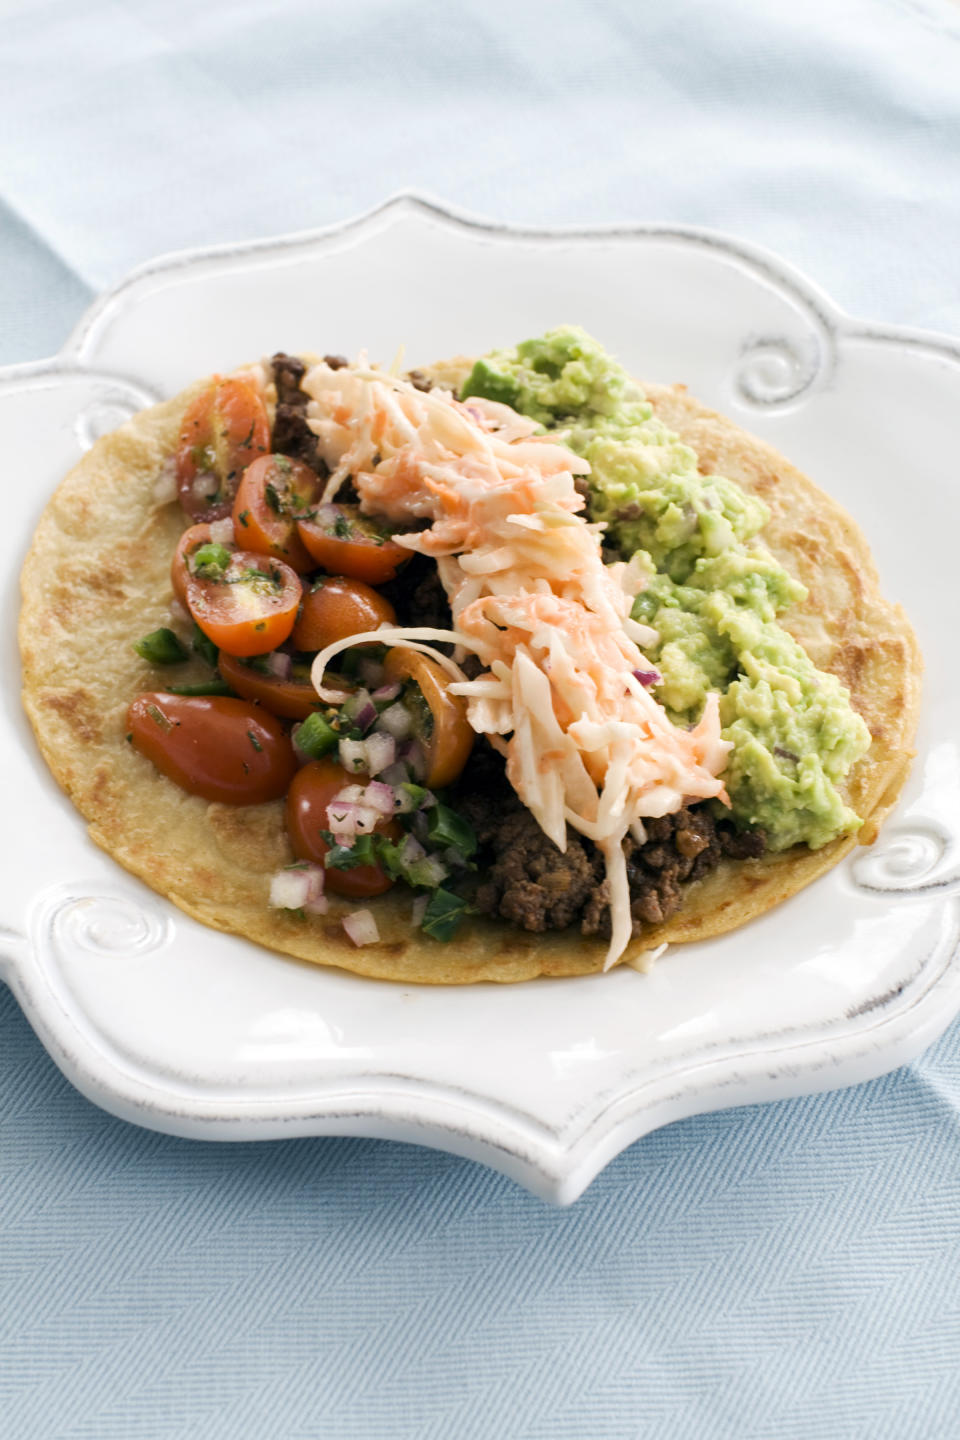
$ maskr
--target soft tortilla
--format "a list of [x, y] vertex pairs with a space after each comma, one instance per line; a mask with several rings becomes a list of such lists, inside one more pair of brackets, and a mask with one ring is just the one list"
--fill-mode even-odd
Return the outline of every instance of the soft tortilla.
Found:
[[[514, 982], [535, 977], [581, 975], [601, 970], [607, 946], [572, 931], [536, 935], [493, 921], [470, 919], [446, 946], [423, 937], [410, 925], [412, 896], [403, 886], [372, 902], [382, 940], [356, 949], [343, 932], [339, 917], [358, 903], [332, 900], [329, 915], [305, 920], [267, 906], [270, 876], [294, 858], [285, 835], [282, 802], [241, 808], [209, 803], [179, 790], [125, 741], [127, 707], [136, 694], [171, 684], [170, 672], [149, 667], [131, 650], [133, 640], [169, 621], [171, 555], [185, 522], [178, 504], [158, 505], [153, 495], [158, 476], [174, 449], [184, 409], [207, 382], [200, 382], [170, 401], [148, 410], [99, 441], [64, 480], [45, 509], [23, 568], [20, 628], [24, 704], [51, 772], [89, 823], [90, 836], [131, 872], [203, 923], [303, 960], [404, 983]], [[860, 842], [871, 842], [903, 783], [911, 760], [922, 665], [914, 635], [901, 609], [883, 600], [867, 544], [850, 516], [770, 447], [699, 404], [680, 387], [645, 389], [661, 418], [698, 452], [702, 471], [724, 474], [763, 498], [773, 515], [762, 536], [772, 551], [809, 589], [809, 600], [789, 611], [782, 623], [799, 639], [818, 666], [839, 675], [871, 731], [874, 744], [852, 772], [844, 797], [866, 821], [861, 831], [814, 852], [802, 847], [757, 861], [725, 862], [710, 877], [690, 887], [681, 912], [633, 943], [628, 958], [663, 943], [702, 939], [738, 927], [803, 888]], [[469, 362], [436, 366], [436, 377], [457, 384]], [[177, 669], [177, 684], [208, 675], [199, 665]]]

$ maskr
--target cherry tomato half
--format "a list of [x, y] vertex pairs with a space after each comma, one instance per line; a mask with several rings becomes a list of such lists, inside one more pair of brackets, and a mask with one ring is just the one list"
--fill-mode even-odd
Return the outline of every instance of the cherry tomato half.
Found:
[[425, 654], [402, 647], [395, 647], [388, 651], [384, 661], [384, 681], [402, 681], [405, 685], [404, 703], [413, 717], [415, 735], [425, 750], [427, 769], [424, 783], [432, 789], [449, 785], [462, 771], [471, 752], [475, 737], [467, 719], [467, 705], [464, 698], [450, 694], [448, 678], [442, 668]]
[[215, 644], [230, 655], [246, 657], [262, 654], [277, 648], [288, 638], [295, 622], [302, 591], [298, 575], [283, 562], [247, 551], [235, 551], [227, 555], [228, 562], [224, 568], [190, 576], [186, 586], [186, 603], [196, 623]]
[[196, 521], [212, 521], [229, 516], [242, 471], [255, 459], [269, 451], [270, 437], [269, 420], [264, 402], [252, 384], [241, 379], [225, 379], [216, 381], [200, 394], [186, 412], [180, 430], [176, 460], [180, 500], [183, 509]]
[[299, 615], [292, 633], [292, 643], [299, 651], [314, 652], [335, 641], [378, 628], [382, 624], [394, 624], [396, 620], [395, 610], [388, 600], [363, 581], [339, 576], [319, 579], [303, 597]]
[[190, 697], [154, 692], [141, 695], [128, 708], [127, 725], [134, 747], [181, 788], [206, 800], [238, 805], [255, 804], [280, 798], [286, 792], [297, 767], [289, 737], [279, 721], [246, 701], [224, 697]]
[[[175, 595], [182, 605], [187, 606], [187, 584], [191, 577], [190, 558], [202, 545], [212, 543], [209, 523], [193, 525], [183, 532], [177, 546], [171, 566], [171, 581]], [[225, 549], [231, 551], [236, 548], [229, 544]]]
[[322, 505], [313, 520], [302, 519], [296, 522], [300, 537], [316, 563], [332, 574], [353, 577], [375, 586], [394, 578], [399, 568], [410, 559], [411, 551], [389, 539], [370, 519], [361, 514], [358, 505]]
[[304, 463], [286, 456], [270, 454], [256, 459], [245, 470], [236, 493], [232, 511], [236, 538], [246, 549], [280, 558], [301, 574], [316, 568], [316, 563], [297, 534], [297, 516], [309, 510], [316, 500], [319, 483], [317, 475]]
[[[299, 770], [291, 783], [287, 799], [286, 824], [293, 849], [298, 858], [322, 865], [329, 847], [319, 832], [330, 829], [327, 808], [337, 794], [349, 784], [367, 784], [368, 776], [348, 773], [336, 762], [328, 758], [310, 762]], [[384, 893], [393, 883], [378, 864], [346, 870], [326, 869], [326, 887], [335, 893], [358, 898]], [[402, 829], [396, 820], [384, 819], [376, 828], [376, 833], [382, 833], [396, 841], [402, 837]]]
[[321, 701], [309, 677], [309, 667], [293, 665], [289, 679], [285, 679], [257, 670], [240, 659], [221, 652], [218, 663], [221, 676], [238, 695], [258, 702], [273, 715], [302, 720], [315, 710], [326, 708], [325, 702]]

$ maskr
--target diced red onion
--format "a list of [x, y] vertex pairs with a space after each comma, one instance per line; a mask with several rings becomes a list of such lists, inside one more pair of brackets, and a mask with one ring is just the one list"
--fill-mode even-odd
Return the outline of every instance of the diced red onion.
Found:
[[307, 908], [323, 898], [325, 875], [323, 867], [310, 865], [281, 870], [275, 873], [271, 880], [269, 904], [272, 908], [294, 909]]
[[317, 507], [316, 514], [316, 520], [322, 527], [333, 526], [341, 513], [339, 507], [331, 503], [325, 503]]
[[407, 765], [401, 761], [396, 761], [381, 771], [379, 777], [382, 782], [393, 787], [398, 787], [409, 781], [409, 773]]
[[366, 737], [365, 743], [367, 752], [368, 770], [371, 775], [377, 775], [393, 764], [396, 758], [396, 740], [390, 735], [373, 732]]
[[334, 803], [344, 802], [364, 804], [365, 787], [358, 784], [351, 784], [342, 788], [334, 797]]
[[397, 813], [396, 794], [392, 786], [377, 781], [373, 781], [365, 787], [363, 803], [370, 808], [375, 809], [383, 815], [392, 815]]
[[307, 902], [303, 907], [304, 911], [309, 915], [322, 915], [327, 913], [329, 908], [329, 902], [326, 895], [319, 895], [314, 899]]
[[378, 942], [380, 938], [375, 919], [370, 910], [357, 910], [344, 916], [342, 922], [344, 930], [353, 943], [359, 947]]
[[371, 834], [383, 818], [381, 813], [372, 807], [354, 802], [342, 802], [334, 799], [327, 808], [328, 827], [339, 842], [345, 837], [352, 838], [357, 835]]
[[401, 863], [406, 865], [425, 858], [427, 853], [424, 847], [412, 834], [408, 833], [404, 838], [400, 848], [399, 856]]
[[392, 704], [380, 714], [377, 725], [378, 729], [393, 736], [397, 740], [406, 740], [412, 733], [412, 720], [410, 715], [400, 703]]
[[171, 618], [175, 621], [183, 623], [189, 623], [192, 619], [191, 614], [175, 596], [170, 603], [170, 612]]
[[419, 928], [422, 924], [427, 907], [429, 903], [429, 896], [425, 894], [416, 898], [413, 903], [411, 911], [411, 923], [414, 928]]
[[653, 685], [660, 683], [662, 678], [660, 674], [657, 670], [642, 670], [638, 669], [633, 671], [633, 675], [643, 686], [648, 688]]
[[360, 729], [364, 731], [368, 729], [377, 718], [377, 711], [369, 693], [366, 689], [360, 688], [344, 703], [341, 713]]
[[211, 471], [202, 471], [193, 480], [191, 488], [194, 497], [197, 501], [206, 499], [216, 493], [219, 488], [219, 480], [216, 474]]
[[365, 770], [367, 765], [367, 753], [366, 742], [341, 739], [338, 745], [338, 753], [340, 762], [348, 772], [355, 773]]
[[281, 680], [289, 679], [292, 668], [292, 657], [287, 653], [280, 651], [274, 651], [267, 654], [265, 658], [267, 667], [270, 674]]
[[425, 777], [427, 768], [425, 754], [422, 746], [418, 740], [409, 740], [400, 747], [399, 758], [405, 761], [409, 767], [415, 779], [420, 780]]
[[394, 682], [381, 685], [372, 691], [372, 698], [378, 702], [385, 702], [396, 699], [401, 692], [402, 687], [399, 682]]
[[235, 543], [234, 525], [231, 517], [227, 517], [210, 524], [210, 539], [212, 543], [228, 546]]

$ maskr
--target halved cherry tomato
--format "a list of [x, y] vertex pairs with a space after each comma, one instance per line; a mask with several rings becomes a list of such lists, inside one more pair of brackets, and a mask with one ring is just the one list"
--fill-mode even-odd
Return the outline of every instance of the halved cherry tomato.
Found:
[[424, 748], [427, 766], [424, 783], [432, 789], [449, 785], [462, 771], [471, 752], [475, 737], [467, 719], [467, 704], [464, 698], [450, 693], [448, 679], [442, 668], [427, 656], [404, 647], [394, 647], [388, 651], [384, 661], [384, 680], [405, 682], [404, 704], [413, 717], [414, 734]]
[[[291, 783], [287, 799], [286, 822], [293, 849], [298, 858], [322, 865], [329, 847], [319, 832], [330, 829], [327, 806], [346, 785], [367, 783], [369, 776], [347, 773], [335, 760], [322, 759], [311, 762], [299, 770]], [[363, 897], [384, 893], [393, 883], [377, 863], [346, 870], [326, 869], [327, 889], [344, 896]], [[404, 833], [396, 820], [384, 819], [376, 828], [376, 833], [381, 833], [396, 841]]]
[[212, 521], [229, 516], [242, 471], [255, 459], [269, 451], [270, 437], [269, 420], [264, 402], [252, 384], [245, 380], [229, 378], [216, 381], [199, 395], [186, 412], [180, 430], [176, 461], [181, 506], [196, 521]]
[[205, 573], [191, 574], [186, 585], [186, 603], [195, 621], [215, 644], [230, 655], [246, 657], [265, 653], [278, 647], [288, 638], [295, 622], [302, 591], [299, 579], [292, 569], [279, 560], [240, 550], [227, 555], [228, 563], [221, 569], [205, 568]]
[[378, 628], [382, 624], [394, 624], [396, 620], [395, 610], [388, 600], [363, 581], [339, 576], [319, 579], [311, 589], [304, 594], [298, 618], [292, 633], [292, 644], [300, 651], [318, 651], [332, 642]]
[[258, 702], [272, 714], [291, 719], [304, 719], [315, 710], [326, 708], [325, 703], [320, 699], [309, 678], [309, 667], [293, 665], [289, 679], [285, 679], [260, 671], [237, 658], [222, 652], [219, 658], [220, 675], [238, 695]]
[[302, 519], [296, 522], [300, 537], [313, 559], [329, 573], [358, 579], [375, 586], [394, 578], [400, 566], [410, 559], [411, 552], [393, 541], [369, 519], [361, 514], [358, 506], [330, 504], [320, 506], [313, 520]]
[[[182, 605], [187, 606], [187, 583], [191, 577], [189, 561], [191, 556], [204, 544], [213, 543], [208, 522], [192, 526], [183, 532], [177, 546], [171, 566], [171, 580], [175, 595]], [[236, 547], [228, 545], [225, 549], [232, 551]]]
[[316, 568], [316, 563], [297, 534], [296, 520], [316, 502], [319, 480], [315, 472], [303, 462], [281, 455], [270, 454], [256, 459], [245, 470], [236, 493], [232, 511], [236, 538], [246, 549], [279, 557], [301, 574]]
[[190, 793], [211, 801], [240, 805], [254, 804], [280, 798], [287, 790], [297, 766], [289, 737], [279, 721], [246, 701], [224, 697], [188, 697], [156, 692], [140, 695], [129, 707], [126, 724], [133, 743], [163, 774]]

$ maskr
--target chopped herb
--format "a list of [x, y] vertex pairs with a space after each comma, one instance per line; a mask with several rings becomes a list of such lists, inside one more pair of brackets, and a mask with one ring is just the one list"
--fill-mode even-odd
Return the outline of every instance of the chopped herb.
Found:
[[247, 734], [255, 751], [260, 754], [263, 748], [257, 736], [252, 730], [248, 730]]
[[434, 715], [420, 688], [414, 681], [410, 681], [404, 688], [402, 699], [403, 706], [411, 716], [415, 736], [421, 740], [429, 740], [432, 736], [434, 728]]
[[424, 932], [439, 941], [448, 941], [454, 936], [465, 914], [470, 913], [471, 909], [466, 900], [441, 887], [436, 889], [430, 899], [425, 911], [421, 927]]
[[195, 576], [214, 580], [221, 580], [230, 563], [231, 553], [224, 545], [209, 542], [200, 546], [192, 555], [190, 568]]
[[193, 638], [193, 650], [213, 667], [217, 666], [219, 658], [219, 648], [195, 622]]
[[268, 482], [264, 488], [264, 497], [268, 506], [278, 514], [283, 514], [285, 509], [284, 502], [276, 488], [272, 483]]
[[438, 849], [454, 848], [467, 858], [477, 850], [477, 840], [473, 829], [467, 821], [449, 806], [439, 803], [428, 812], [428, 832], [430, 839]]
[[[255, 416], [251, 421], [250, 429], [241, 443], [241, 448], [248, 448], [252, 445], [256, 424]], [[225, 431], [223, 436], [227, 438]]]
[[150, 704], [147, 708], [147, 712], [151, 719], [164, 731], [169, 732], [173, 727], [173, 723], [162, 712], [156, 705]]
[[289, 478], [292, 473], [293, 467], [291, 459], [284, 455], [275, 455], [274, 460], [275, 468], [279, 470], [284, 476]]
[[338, 733], [324, 716], [315, 711], [303, 721], [296, 733], [296, 746], [313, 759], [318, 759], [334, 750], [337, 746], [339, 737]]
[[255, 624], [254, 629], [259, 632], [265, 630], [266, 626], [266, 621], [260, 621]]
[[132, 744], [133, 742], [133, 737], [132, 733], [128, 732], [125, 737], [127, 743]]
[[237, 518], [242, 526], [247, 527], [249, 522], [249, 509], [246, 509], [241, 512]]
[[221, 679], [213, 678], [208, 681], [179, 686], [172, 685], [167, 687], [170, 693], [182, 696], [200, 696], [211, 695], [232, 697], [235, 693], [229, 685]]
[[181, 663], [188, 658], [188, 652], [174, 632], [166, 627], [161, 627], [133, 644], [133, 649], [143, 659], [152, 665], [164, 665]]
[[312, 593], [322, 589], [325, 584], [328, 577], [324, 576], [318, 576], [312, 583], [310, 589]]
[[333, 528], [333, 532], [336, 537], [340, 539], [347, 540], [351, 538], [352, 532], [352, 528], [349, 519], [341, 513], [338, 513], [334, 522]]

